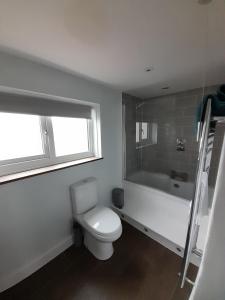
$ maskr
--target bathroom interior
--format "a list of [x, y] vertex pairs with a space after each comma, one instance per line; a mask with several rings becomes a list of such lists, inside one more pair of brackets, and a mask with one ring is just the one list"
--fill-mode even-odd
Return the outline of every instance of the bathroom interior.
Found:
[[225, 104], [225, 0], [148, 0], [128, 1], [81, 0], [46, 1], [8, 0], [0, 2], [0, 250], [0, 300], [22, 299], [79, 300], [100, 299], [115, 300], [221, 300], [225, 299], [225, 263], [223, 252], [225, 245], [224, 222]]

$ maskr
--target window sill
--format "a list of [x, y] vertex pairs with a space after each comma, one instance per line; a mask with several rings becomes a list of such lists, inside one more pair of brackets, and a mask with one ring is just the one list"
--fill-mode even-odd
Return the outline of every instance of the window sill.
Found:
[[103, 157], [98, 158], [94, 157], [88, 157], [90, 158], [86, 158], [68, 162], [62, 163], [57, 164], [49, 166], [39, 168], [21, 172], [16, 173], [2, 176], [0, 176], [0, 185], [23, 179], [28, 178], [39, 175], [48, 173], [67, 168], [88, 163], [90, 162], [97, 161], [103, 159]]

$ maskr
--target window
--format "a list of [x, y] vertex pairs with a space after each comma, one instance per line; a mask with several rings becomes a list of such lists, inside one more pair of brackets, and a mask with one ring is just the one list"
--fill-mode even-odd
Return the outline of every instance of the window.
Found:
[[156, 123], [142, 122], [136, 122], [136, 149], [141, 148], [152, 145], [157, 144], [157, 140], [158, 126]]
[[141, 139], [144, 140], [148, 139], [149, 131], [149, 123], [145, 122], [142, 122], [141, 135]]
[[139, 143], [140, 141], [140, 125], [141, 123], [140, 122], [136, 122], [136, 143]]
[[86, 119], [65, 118], [61, 117], [52, 117], [52, 123], [54, 140], [55, 150], [56, 156], [70, 155], [76, 153], [88, 152], [89, 150], [88, 124], [88, 120]]
[[4, 162], [16, 160], [20, 158], [24, 158], [42, 156], [45, 152], [44, 148], [44, 144], [42, 140], [42, 132], [41, 121], [39, 117], [35, 116], [19, 114], [5, 113], [0, 113], [0, 139], [1, 143], [0, 152], [0, 161]]
[[136, 143], [138, 143], [148, 139], [149, 134], [149, 130], [150, 124], [146, 122], [136, 122]]
[[[28, 113], [0, 112], [0, 139], [1, 143], [0, 152], [0, 176], [62, 163], [69, 162], [85, 158], [101, 157], [100, 134], [99, 105], [90, 106], [88, 110], [79, 103], [76, 112], [71, 116], [39, 116]], [[63, 107], [65, 115], [69, 114], [64, 105]]]

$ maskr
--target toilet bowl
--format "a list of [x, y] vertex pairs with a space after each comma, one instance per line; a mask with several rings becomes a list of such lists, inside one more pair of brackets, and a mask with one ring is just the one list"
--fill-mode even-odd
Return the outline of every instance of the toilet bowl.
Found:
[[96, 178], [91, 177], [76, 183], [71, 186], [71, 194], [73, 213], [74, 220], [76, 220], [82, 227], [84, 231], [84, 243], [86, 247], [96, 258], [100, 260], [104, 260], [108, 259], [112, 256], [113, 252], [113, 245], [112, 243], [120, 237], [122, 233], [122, 227], [120, 219], [118, 215], [109, 208], [102, 206], [98, 206], [97, 189], [97, 182]]

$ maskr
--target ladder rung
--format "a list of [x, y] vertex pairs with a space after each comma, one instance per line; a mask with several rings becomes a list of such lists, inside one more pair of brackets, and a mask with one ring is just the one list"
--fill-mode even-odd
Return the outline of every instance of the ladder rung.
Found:
[[[185, 277], [185, 281], [192, 285], [193, 287], [194, 285], [196, 283], [187, 277]], [[181, 275], [181, 273], [178, 273], [179, 278]]]

